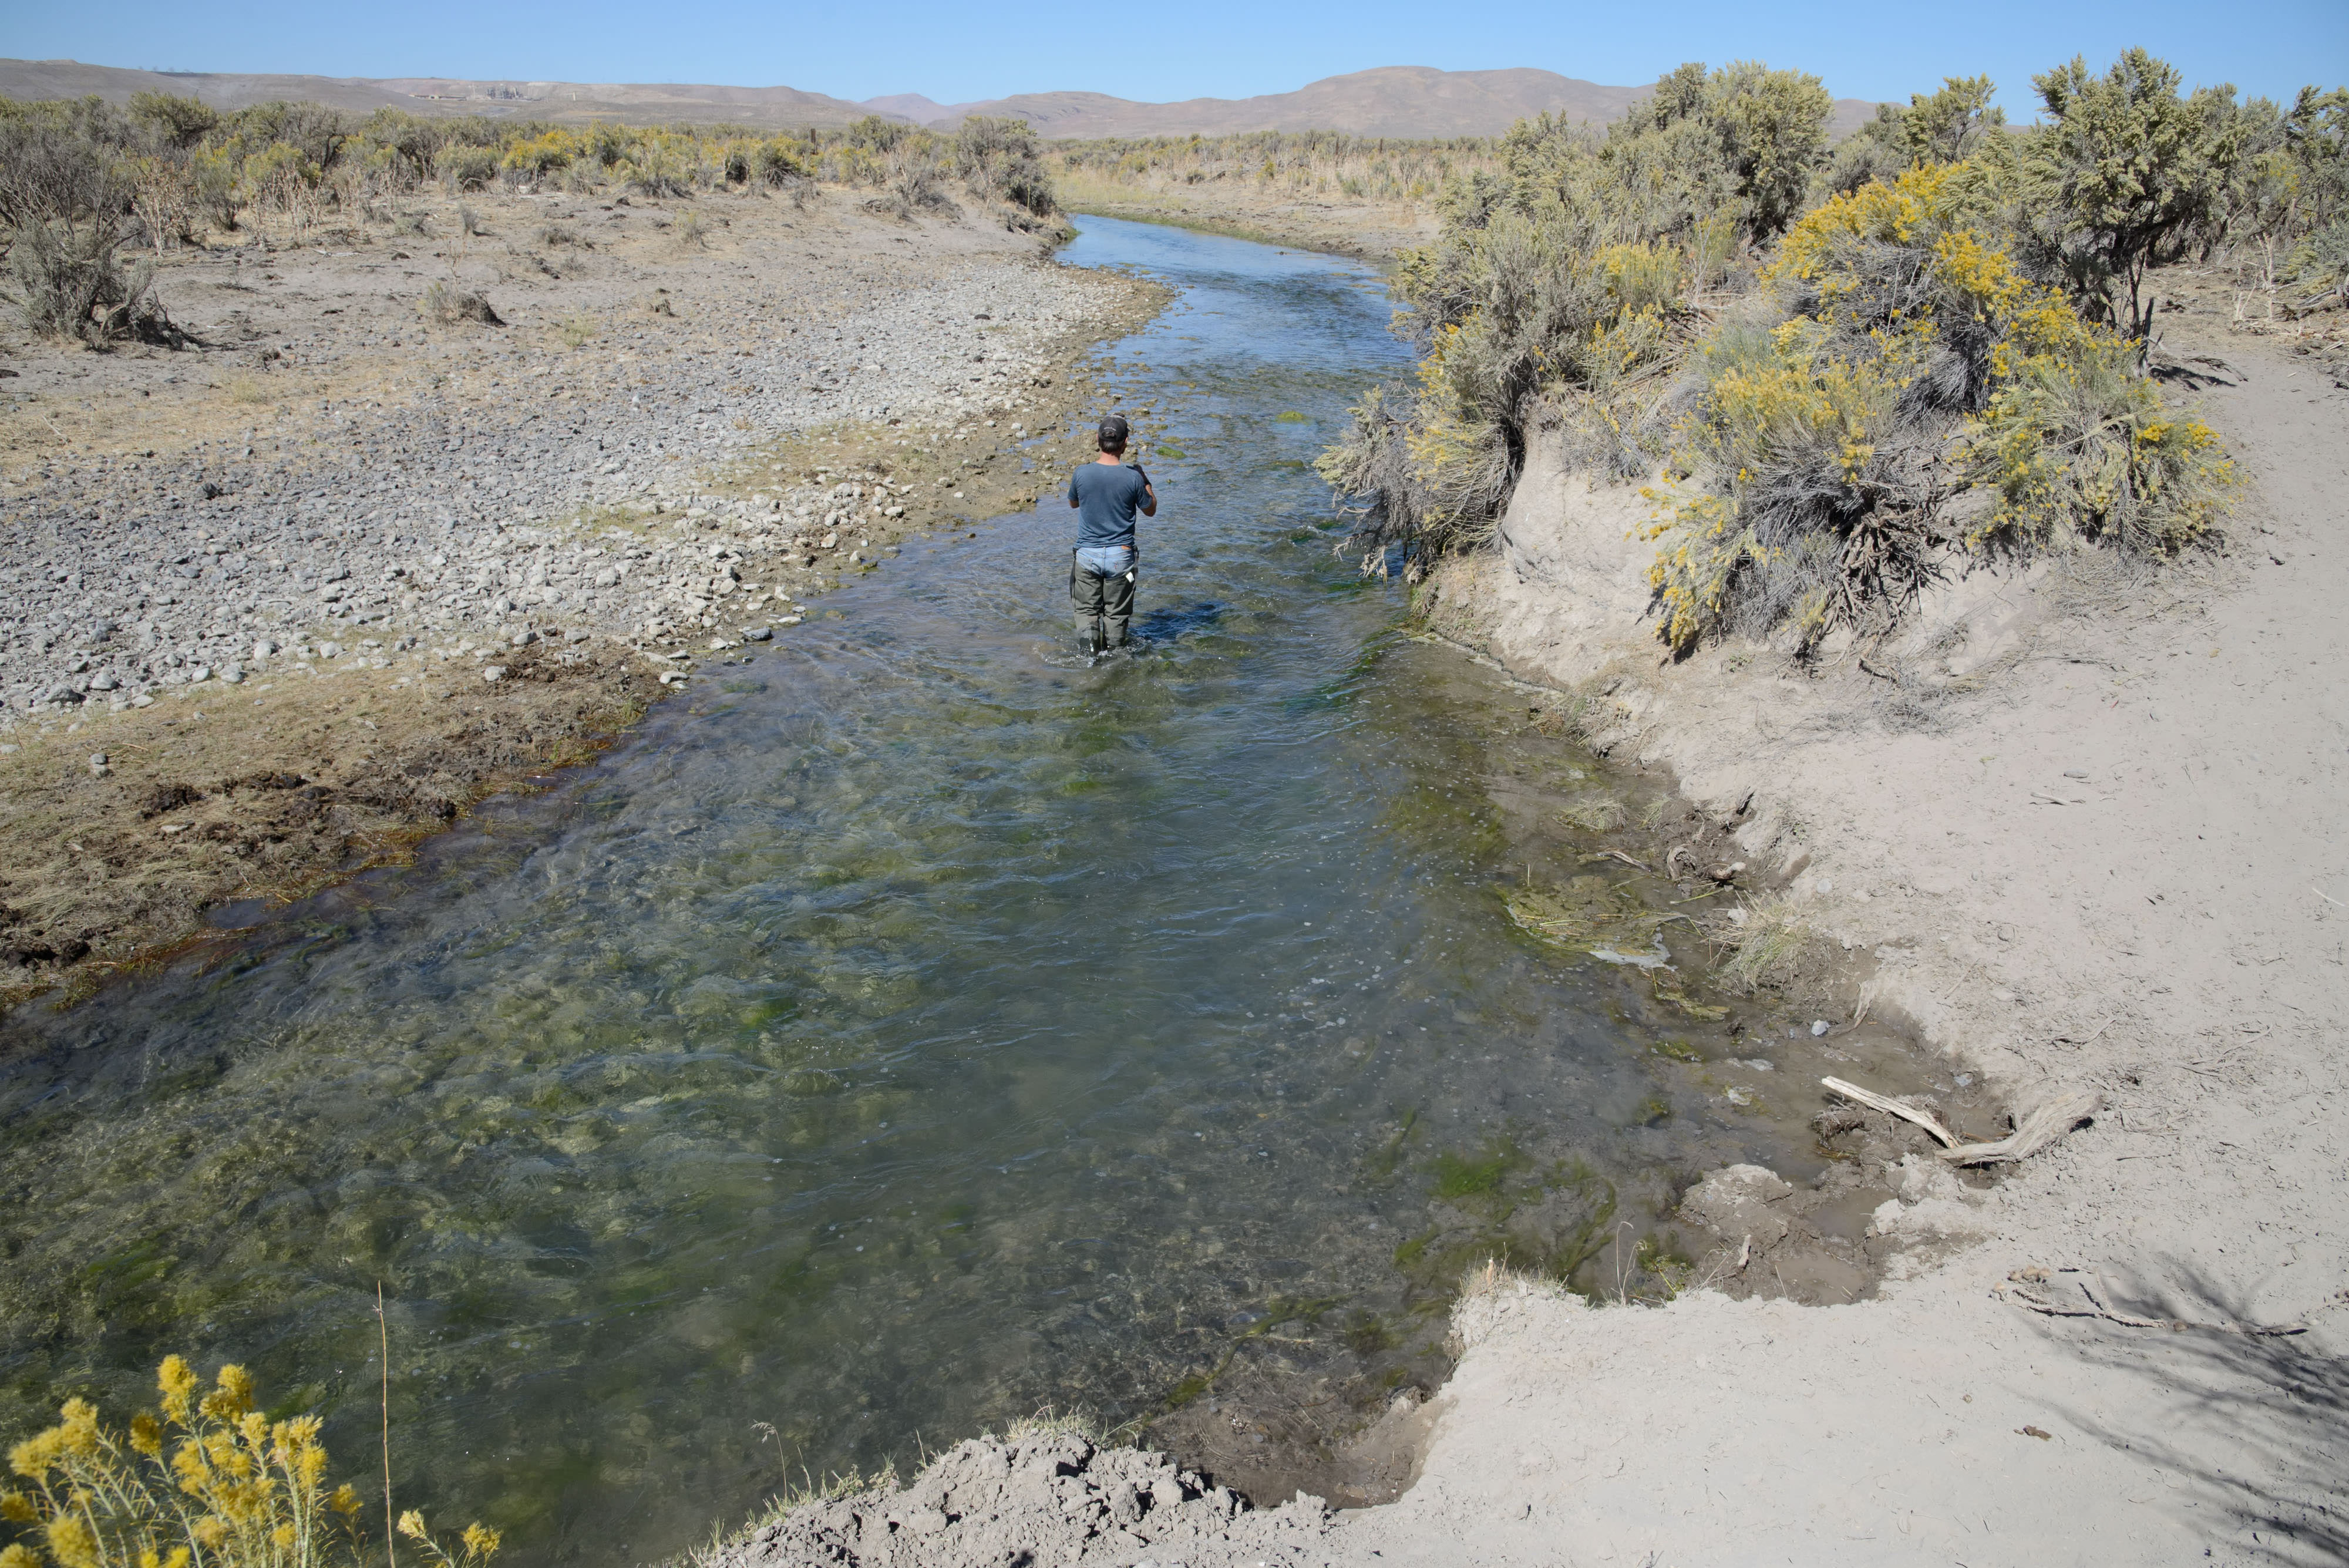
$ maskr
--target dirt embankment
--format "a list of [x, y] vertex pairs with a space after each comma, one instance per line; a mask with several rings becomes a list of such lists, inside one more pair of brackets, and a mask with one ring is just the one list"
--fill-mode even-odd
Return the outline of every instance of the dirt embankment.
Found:
[[0, 792], [7, 800], [8, 868], [0, 877], [6, 936], [0, 961], [22, 978], [0, 999], [21, 1000], [65, 976], [84, 988], [120, 967], [217, 929], [252, 924], [263, 909], [370, 866], [390, 862], [486, 795], [532, 784], [550, 770], [585, 760], [636, 720], [661, 688], [640, 659], [543, 643], [503, 654], [494, 684], [471, 667], [413, 674], [354, 659], [339, 671], [212, 690], [184, 701], [7, 745], [0, 760]]
[[[161, 296], [202, 347], [95, 353], [20, 337], [0, 340], [0, 1005], [99, 977], [204, 934], [219, 907], [296, 896], [405, 848], [485, 794], [590, 755], [697, 665], [749, 638], [788, 636], [846, 576], [883, 569], [911, 531], [968, 524], [1030, 503], [1081, 453], [1074, 424], [1100, 410], [1094, 349], [1155, 312], [1163, 295], [1142, 281], [1052, 265], [1033, 237], [959, 222], [898, 223], [825, 191], [808, 202], [717, 194], [688, 203], [574, 195], [410, 202], [389, 224], [270, 238], [165, 258]], [[472, 296], [495, 323], [440, 307]]]
[[2226, 309], [2184, 302], [2169, 340], [2251, 483], [2224, 553], [2153, 570], [2093, 554], [1956, 580], [1930, 598], [1897, 646], [1839, 649], [1807, 671], [1759, 647], [1715, 646], [1674, 663], [1651, 637], [1639, 495], [1568, 475], [1548, 437], [1537, 441], [1493, 556], [1448, 568], [1433, 586], [1436, 621], [1530, 680], [1570, 690], [1595, 742], [1674, 776], [1700, 813], [1735, 820], [1736, 853], [1786, 889], [1791, 918], [1869, 970], [1864, 996], [2018, 1115], [2069, 1091], [2098, 1096], [2095, 1120], [1992, 1186], [1969, 1185], [1920, 1148], [1851, 1149], [1895, 1193], [1868, 1220], [1868, 1244], [1887, 1271], [1877, 1299], [1844, 1308], [1797, 1306], [1764, 1277], [1780, 1216], [1804, 1195], [1750, 1168], [1697, 1188], [1682, 1212], [1713, 1229], [1752, 1299], [1693, 1290], [1661, 1310], [1608, 1310], [1503, 1278], [1458, 1310], [1464, 1359], [1432, 1410], [1432, 1438], [1415, 1486], [1393, 1507], [1345, 1516], [1330, 1539], [1340, 1560], [1426, 1564], [1547, 1561], [2178, 1561], [2338, 1562], [2349, 1550], [2337, 1459], [2349, 1439], [2349, 1176], [2338, 1143], [2349, 1096], [2348, 634], [2334, 608], [2349, 592], [2349, 401], [2320, 338], [2282, 341], [2225, 331]]

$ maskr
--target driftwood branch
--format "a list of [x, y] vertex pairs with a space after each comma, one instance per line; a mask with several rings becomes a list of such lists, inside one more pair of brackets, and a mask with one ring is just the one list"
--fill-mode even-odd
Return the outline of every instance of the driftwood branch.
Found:
[[1888, 1113], [1920, 1127], [1947, 1147], [1958, 1145], [1958, 1137], [1929, 1112], [1901, 1100], [1878, 1094], [1830, 1075], [1820, 1080], [1826, 1088], [1848, 1099]]
[[1929, 1112], [1905, 1101], [1875, 1093], [1837, 1077], [1822, 1078], [1823, 1085], [1839, 1096], [1911, 1122], [1924, 1129], [1944, 1146], [1939, 1156], [1949, 1162], [1967, 1166], [2019, 1161], [2048, 1146], [2102, 1108], [2101, 1096], [2092, 1091], [2067, 1091], [2053, 1097], [2027, 1114], [2007, 1137], [1988, 1143], [1961, 1143], [1957, 1136]]
[[[2095, 1318], [2129, 1327], [2179, 1332], [2189, 1331], [2223, 1333], [2247, 1337], [2282, 1337], [2307, 1333], [2313, 1325], [2307, 1321], [2272, 1325], [2228, 1321], [2209, 1323], [2141, 1315], [2113, 1309], [2090, 1285], [2082, 1270], [2061, 1270], [2056, 1272], [2073, 1276], [2085, 1304], [2070, 1303], [2049, 1297], [2043, 1287], [2051, 1282], [2046, 1271], [2035, 1268], [2011, 1272], [2005, 1295], [2024, 1308], [2050, 1316]], [[2323, 1304], [2325, 1308], [2349, 1302], [2349, 1293], [2342, 1293]], [[2095, 1278], [2107, 1299], [2115, 1295], [2099, 1272]]]
[[2059, 1094], [2026, 1114], [2008, 1137], [1990, 1143], [1965, 1145], [1943, 1150], [1941, 1158], [1965, 1166], [2019, 1161], [2048, 1146], [2102, 1109], [2101, 1096], [2094, 1091], [2073, 1091]]

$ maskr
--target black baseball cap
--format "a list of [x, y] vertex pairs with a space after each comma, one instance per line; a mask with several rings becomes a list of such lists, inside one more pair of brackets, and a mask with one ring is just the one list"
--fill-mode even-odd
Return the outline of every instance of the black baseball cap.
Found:
[[1129, 436], [1129, 425], [1123, 417], [1112, 415], [1102, 419], [1098, 426], [1098, 439], [1103, 450], [1124, 445]]

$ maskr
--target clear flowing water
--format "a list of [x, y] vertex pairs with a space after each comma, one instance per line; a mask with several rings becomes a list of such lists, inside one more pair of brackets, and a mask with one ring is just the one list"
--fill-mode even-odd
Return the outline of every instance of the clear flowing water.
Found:
[[[1065, 508], [916, 545], [746, 665], [709, 667], [693, 699], [550, 794], [485, 813], [425, 855], [265, 924], [237, 954], [8, 1024], [0, 1085], [0, 1433], [27, 1429], [57, 1389], [94, 1390], [126, 1408], [162, 1350], [249, 1362], [273, 1397], [331, 1411], [330, 1438], [355, 1473], [373, 1456], [377, 1283], [390, 1299], [397, 1460], [406, 1498], [502, 1524], [523, 1559], [621, 1563], [670, 1553], [796, 1474], [915, 1453], [1047, 1403], [1129, 1421], [1248, 1388], [1260, 1428], [1311, 1444], [1402, 1381], [1440, 1378], [1442, 1307], [1464, 1262], [1495, 1252], [1563, 1271], [1614, 1268], [1674, 1175], [1744, 1157], [1800, 1169], [1806, 1155], [1764, 1096], [1732, 1106], [1713, 1071], [1733, 1049], [1680, 971], [1596, 963], [1528, 936], [1507, 911], [1527, 884], [1625, 919], [1676, 896], [1608, 862], [1555, 813], [1605, 783], [1505, 681], [1401, 633], [1402, 594], [1333, 557], [1327, 493], [1306, 465], [1365, 382], [1401, 367], [1376, 275], [1331, 258], [1091, 219], [1070, 260], [1147, 267], [1180, 291], [1167, 316], [1121, 347], [1164, 504], [1143, 536], [1143, 654], [1085, 669], [1067, 656]], [[1308, 1419], [1264, 1416], [1288, 1387]]]

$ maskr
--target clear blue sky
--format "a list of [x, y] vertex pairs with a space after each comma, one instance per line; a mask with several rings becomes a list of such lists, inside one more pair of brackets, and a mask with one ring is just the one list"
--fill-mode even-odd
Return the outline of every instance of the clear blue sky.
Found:
[[2302, 83], [2349, 81], [2349, 0], [1984, 0], [1961, 5], [1692, 0], [1688, 3], [1396, 4], [1392, 0], [1277, 4], [1214, 0], [1119, 7], [990, 0], [758, 4], [744, 0], [461, 4], [448, 0], [352, 5], [298, 0], [120, 0], [106, 5], [9, 0], [0, 16], [0, 56], [176, 69], [789, 86], [853, 99], [913, 90], [947, 103], [1040, 90], [1082, 88], [1147, 100], [1281, 92], [1324, 76], [1383, 65], [1413, 64], [1456, 69], [1529, 66], [1609, 84], [1644, 84], [1682, 60], [1754, 58], [1818, 73], [1837, 96], [1899, 99], [1951, 74], [1991, 73], [2011, 111], [2028, 117], [2029, 75], [2081, 52], [2097, 66], [2140, 42], [2176, 63], [2192, 84], [2221, 82], [2282, 99]]

